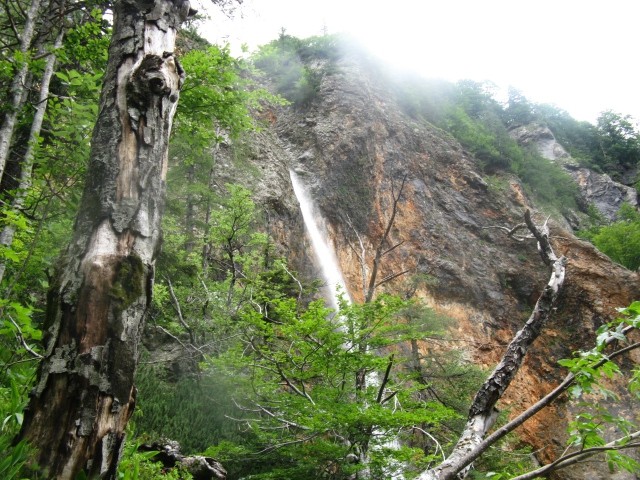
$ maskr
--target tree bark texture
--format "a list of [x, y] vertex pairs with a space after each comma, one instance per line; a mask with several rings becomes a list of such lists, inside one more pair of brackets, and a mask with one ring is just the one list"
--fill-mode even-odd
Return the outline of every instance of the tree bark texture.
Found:
[[45, 354], [25, 417], [20, 437], [28, 440], [38, 451], [37, 461], [45, 478], [73, 479], [82, 470], [91, 478], [115, 478], [126, 425], [135, 406], [135, 390], [133, 382], [144, 315], [151, 298], [155, 260], [160, 238], [160, 223], [164, 200], [168, 142], [172, 121], [184, 75], [173, 53], [177, 30], [189, 13], [189, 0], [117, 0], [114, 6], [114, 25], [98, 118], [93, 134], [89, 170], [80, 210], [76, 218], [73, 236], [48, 297], [45, 330]]

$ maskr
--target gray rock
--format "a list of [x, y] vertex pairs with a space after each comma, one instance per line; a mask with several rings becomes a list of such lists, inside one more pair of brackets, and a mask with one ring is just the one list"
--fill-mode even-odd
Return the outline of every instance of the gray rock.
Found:
[[614, 181], [608, 175], [595, 172], [586, 168], [578, 168], [578, 169], [568, 171], [576, 181], [585, 200], [594, 205], [602, 216], [609, 221], [615, 221], [618, 210], [623, 203], [627, 203], [633, 206], [638, 206], [638, 199], [636, 189], [621, 184]]

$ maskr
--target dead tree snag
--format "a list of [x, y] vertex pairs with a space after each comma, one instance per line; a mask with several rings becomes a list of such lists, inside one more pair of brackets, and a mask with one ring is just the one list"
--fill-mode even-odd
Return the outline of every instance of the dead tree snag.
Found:
[[168, 140], [184, 74], [173, 54], [176, 32], [189, 13], [189, 2], [180, 0], [117, 0], [114, 6], [113, 34], [100, 104], [100, 112], [93, 134], [89, 172], [79, 213], [76, 218], [73, 237], [49, 294], [47, 310], [45, 357], [40, 367], [38, 380], [29, 404], [20, 436], [36, 447], [38, 464], [47, 478], [72, 479], [82, 470], [91, 478], [115, 478], [125, 428], [135, 405], [134, 376], [145, 311], [150, 301], [155, 259], [160, 239], [160, 223], [164, 201]]

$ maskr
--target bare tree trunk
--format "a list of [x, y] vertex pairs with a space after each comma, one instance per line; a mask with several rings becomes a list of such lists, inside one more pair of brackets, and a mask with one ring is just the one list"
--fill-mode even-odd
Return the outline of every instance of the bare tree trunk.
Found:
[[[21, 58], [11, 84], [9, 95], [9, 109], [0, 128], [0, 181], [2, 178], [7, 160], [9, 156], [10, 148], [19, 113], [26, 97], [24, 94], [25, 90], [25, 84], [29, 69], [29, 65], [26, 58]], [[20, 52], [25, 57], [31, 45], [35, 30], [35, 24], [41, 4], [41, 0], [32, 0], [30, 7], [26, 15], [24, 26], [20, 40]]]
[[46, 478], [73, 479], [82, 470], [91, 478], [115, 478], [125, 427], [133, 411], [135, 400], [134, 376], [145, 311], [150, 302], [156, 254], [160, 238], [160, 222], [164, 201], [168, 139], [184, 74], [173, 54], [177, 29], [189, 14], [189, 0], [117, 0], [115, 4], [113, 34], [100, 103], [100, 112], [93, 134], [89, 173], [73, 236], [48, 297], [45, 330], [46, 351], [19, 437], [28, 440], [38, 451], [37, 460]]
[[479, 448], [487, 432], [493, 425], [497, 417], [496, 404], [517, 373], [529, 348], [538, 336], [553, 311], [556, 301], [564, 283], [566, 258], [556, 256], [550, 245], [546, 225], [540, 228], [536, 227], [532, 221], [528, 210], [525, 214], [526, 225], [538, 241], [538, 248], [544, 262], [552, 267], [551, 278], [539, 298], [527, 322], [514, 336], [500, 362], [478, 391], [470, 409], [467, 423], [453, 451], [443, 463], [434, 468], [422, 473], [417, 479], [422, 480], [448, 480], [465, 477], [471, 462], [482, 452]]

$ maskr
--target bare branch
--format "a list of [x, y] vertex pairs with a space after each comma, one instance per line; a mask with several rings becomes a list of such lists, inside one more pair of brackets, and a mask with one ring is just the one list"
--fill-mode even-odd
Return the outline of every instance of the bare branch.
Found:
[[526, 223], [520, 223], [512, 228], [501, 226], [492, 226], [480, 227], [483, 229], [497, 229], [502, 230], [506, 232], [508, 237], [512, 238], [517, 241], [522, 242], [529, 239], [534, 238], [532, 235], [518, 236], [514, 235], [520, 230], [528, 228], [527, 227]]
[[163, 327], [159, 325], [157, 325], [157, 329], [158, 328], [182, 346], [185, 350], [188, 348], [178, 337], [174, 335]]
[[7, 314], [7, 316], [16, 329], [17, 329], [16, 336], [27, 352], [31, 354], [34, 358], [41, 359], [44, 357], [33, 350], [27, 343], [23, 336], [22, 331], [19, 325], [15, 322], [11, 316]]
[[439, 450], [442, 456], [444, 462], [445, 459], [446, 461], [446, 456], [442, 447], [438, 441], [435, 437], [425, 430], [419, 427], [414, 425], [411, 429], [416, 430], [422, 433], [427, 436], [435, 443], [436, 447], [436, 452]]
[[393, 399], [397, 395], [398, 391], [393, 391], [393, 392], [379, 402], [382, 405], [386, 404], [389, 400]]
[[316, 405], [315, 404], [314, 400], [310, 397], [308, 393], [299, 389], [296, 385], [292, 383], [282, 370], [279, 364], [276, 363], [276, 368], [278, 373], [285, 384], [298, 395], [302, 397], [307, 399], [312, 405]]
[[379, 282], [375, 285], [376, 288], [397, 278], [403, 275], [404, 275], [410, 271], [409, 269], [406, 269], [402, 271], [394, 274], [394, 273], [390, 274], [386, 276]]
[[368, 268], [366, 264], [366, 250], [362, 238], [356, 229], [353, 223], [347, 214], [347, 223], [353, 231], [359, 243], [360, 251], [358, 251], [351, 241], [348, 241], [349, 245], [357, 257], [360, 264], [361, 270], [361, 278], [363, 293], [366, 291], [367, 280], [368, 272]]
[[[563, 393], [567, 391], [575, 382], [575, 375], [570, 372], [559, 385], [546, 395], [519, 415], [506, 424], [502, 426], [490, 435], [485, 438], [475, 449], [459, 460], [461, 464], [468, 465], [476, 459], [493, 444], [521, 425], [540, 411], [548, 406]], [[611, 353], [593, 366], [594, 370], [598, 368], [608, 361], [627, 353], [640, 347], [640, 341]], [[634, 327], [628, 327], [622, 331], [626, 333], [630, 331]], [[606, 342], [611, 343], [615, 340], [612, 338]]]
[[536, 478], [548, 472], [569, 466], [584, 460], [597, 454], [602, 452], [640, 447], [640, 442], [629, 442], [633, 440], [640, 438], [640, 430], [617, 439], [602, 446], [589, 448], [585, 449], [562, 456], [553, 462], [540, 468], [519, 476], [513, 478], [512, 480], [527, 480]]
[[298, 298], [299, 301], [302, 297], [303, 293], [303, 287], [301, 283], [297, 277], [292, 274], [287, 268], [286, 263], [282, 263], [280, 264], [284, 271], [297, 283], [299, 291]]
[[373, 298], [377, 286], [381, 284], [377, 282], [378, 271], [380, 267], [380, 263], [383, 257], [397, 247], [399, 244], [387, 250], [383, 250], [384, 246], [388, 241], [399, 207], [399, 202], [407, 180], [407, 174], [404, 174], [400, 187], [396, 196], [394, 188], [392, 184], [392, 196], [393, 200], [392, 204], [391, 215], [386, 225], [385, 230], [375, 250], [375, 254], [372, 266], [371, 274], [369, 278], [368, 286], [365, 292], [365, 303], [369, 303]]
[[263, 406], [259, 404], [255, 404], [260, 410], [260, 411], [273, 418], [281, 422], [286, 424], [288, 426], [297, 428], [301, 430], [309, 430], [309, 428], [291, 421], [284, 419]]
[[557, 258], [549, 242], [549, 237], [548, 218], [540, 228], [536, 227], [531, 218], [530, 210], [527, 209], [524, 215], [527, 226], [538, 242], [538, 249], [542, 259], [548, 266], [555, 262]]
[[398, 243], [386, 250], [382, 253], [382, 256], [384, 256], [391, 252], [400, 246], [404, 244], [404, 240]]
[[[377, 404], [382, 404], [382, 398], [387, 384], [389, 379], [389, 377], [394, 360], [394, 354], [391, 354], [388, 362], [386, 370], [381, 382], [376, 400]], [[385, 399], [386, 402], [389, 399]]]
[[320, 433], [315, 433], [303, 438], [281, 443], [267, 447], [260, 451], [255, 454], [258, 455], [271, 452], [278, 449], [282, 448], [286, 446], [304, 443], [320, 435]]
[[192, 345], [195, 345], [195, 340], [193, 332], [191, 328], [184, 319], [181, 309], [179, 301], [176, 296], [170, 279], [168, 276], [164, 276], [165, 279], [169, 288], [169, 291], [172, 302], [172, 305], [178, 317], [179, 322], [185, 329], [189, 335], [190, 341]]

